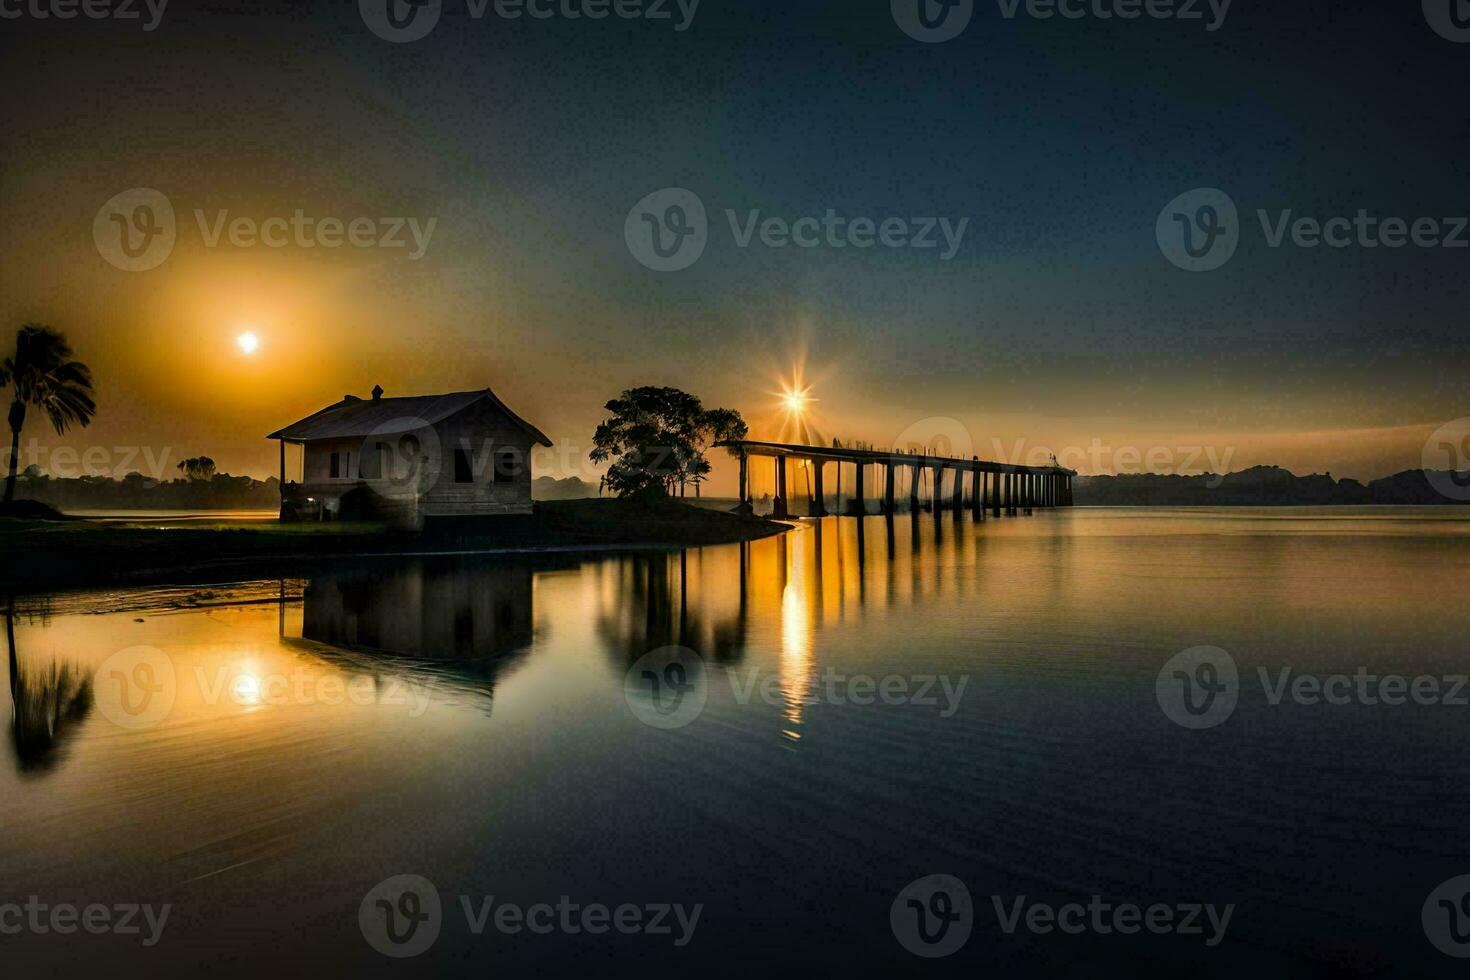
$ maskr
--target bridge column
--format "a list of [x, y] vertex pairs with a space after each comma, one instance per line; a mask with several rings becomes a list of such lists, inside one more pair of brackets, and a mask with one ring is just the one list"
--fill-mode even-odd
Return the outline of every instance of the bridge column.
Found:
[[1000, 486], [1001, 476], [999, 472], [994, 472], [987, 474], [987, 493], [991, 510], [991, 516], [998, 519], [1001, 515], [1001, 501]]
[[813, 469], [813, 486], [815, 497], [814, 503], [813, 516], [820, 517], [828, 516], [825, 500], [823, 475], [824, 471], [824, 461], [816, 458], [809, 461]]
[[885, 464], [885, 484], [884, 513], [891, 516], [895, 510], [895, 490], [896, 464], [891, 461]]
[[742, 448], [739, 457], [739, 503], [738, 512], [749, 515], [752, 511], [749, 489], [748, 456]]
[[776, 493], [773, 503], [773, 509], [772, 518], [782, 520], [789, 518], [787, 499], [787, 475], [786, 458], [782, 456], [775, 456]]
[[972, 494], [970, 504], [973, 517], [978, 520], [983, 520], [984, 516], [983, 495], [983, 475], [976, 460], [973, 466], [971, 478], [972, 484]]
[[858, 461], [855, 465], [855, 482], [851, 508], [854, 515], [860, 517], [864, 516], [866, 512], [865, 507], [865, 464]]
[[1016, 500], [1017, 478], [1015, 471], [1009, 471], [1006, 475], [1006, 506], [1007, 516], [1016, 516], [1017, 512]]
[[915, 462], [910, 467], [911, 475], [910, 490], [910, 509], [911, 513], [917, 513], [919, 509], [919, 499], [920, 471], [919, 465]]

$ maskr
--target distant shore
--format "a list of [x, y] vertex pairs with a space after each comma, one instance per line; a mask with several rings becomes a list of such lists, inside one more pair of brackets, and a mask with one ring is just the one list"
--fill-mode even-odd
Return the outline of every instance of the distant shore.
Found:
[[195, 583], [261, 575], [301, 574], [339, 560], [384, 556], [595, 552], [696, 547], [752, 540], [787, 531], [790, 525], [671, 501], [653, 502], [602, 499], [536, 503], [534, 515], [490, 518], [431, 527], [418, 534], [389, 532], [373, 524], [285, 524], [255, 520], [208, 522], [196, 519], [172, 528], [143, 518], [135, 522], [0, 520], [0, 550], [8, 557], [0, 566], [0, 590], [15, 594], [105, 585]]

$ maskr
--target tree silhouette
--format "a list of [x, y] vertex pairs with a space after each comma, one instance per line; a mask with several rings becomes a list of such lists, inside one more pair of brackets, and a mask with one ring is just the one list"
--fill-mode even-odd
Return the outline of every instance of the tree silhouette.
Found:
[[0, 363], [0, 384], [12, 388], [12, 403], [7, 416], [12, 436], [9, 467], [3, 500], [8, 506], [13, 500], [18, 465], [20, 436], [27, 414], [28, 406], [34, 406], [46, 414], [58, 436], [63, 434], [73, 422], [86, 428], [96, 413], [90, 370], [86, 365], [73, 359], [73, 351], [62, 334], [44, 325], [28, 323], [17, 332], [15, 352]]
[[206, 455], [184, 459], [175, 467], [183, 473], [188, 480], [208, 481], [213, 479], [216, 473], [216, 465], [214, 460]]
[[77, 665], [52, 663], [48, 669], [37, 672], [23, 669], [18, 656], [13, 599], [9, 599], [4, 610], [12, 715], [10, 729], [12, 748], [22, 773], [46, 771], [56, 763], [59, 749], [90, 712], [93, 700], [91, 676]]
[[627, 390], [604, 406], [613, 416], [596, 427], [590, 459], [595, 463], [612, 462], [602, 484], [619, 496], [667, 496], [691, 483], [703, 482], [710, 468], [703, 455], [711, 444], [723, 440], [743, 438], [748, 429], [738, 412], [727, 409], [705, 410], [697, 397], [670, 387], [641, 387]]

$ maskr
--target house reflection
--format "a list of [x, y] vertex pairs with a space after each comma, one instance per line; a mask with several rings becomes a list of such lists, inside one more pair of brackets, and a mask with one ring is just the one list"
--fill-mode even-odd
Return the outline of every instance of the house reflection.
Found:
[[466, 559], [408, 559], [353, 567], [312, 576], [303, 589], [300, 640], [288, 635], [283, 614], [283, 642], [343, 665], [377, 674], [411, 673], [426, 681], [445, 684], [489, 699], [498, 679], [521, 662], [534, 638], [534, 599], [533, 568], [526, 564], [489, 564]]

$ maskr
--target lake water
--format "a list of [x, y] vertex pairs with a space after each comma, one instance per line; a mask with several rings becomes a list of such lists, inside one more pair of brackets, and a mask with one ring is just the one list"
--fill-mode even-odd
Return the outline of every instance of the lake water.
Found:
[[[7, 976], [158, 976], [210, 967], [217, 975], [520, 975], [618, 963], [656, 975], [831, 971], [848, 966], [989, 976], [1447, 976], [1464, 967], [1434, 947], [1429, 932], [1470, 928], [1460, 908], [1428, 900], [1439, 884], [1470, 871], [1464, 824], [1470, 809], [1469, 690], [1453, 690], [1470, 632], [1470, 521], [1451, 509], [1119, 510], [1078, 508], [978, 523], [948, 515], [807, 522], [789, 534], [745, 545], [595, 558], [388, 560], [349, 565], [314, 578], [78, 593], [15, 602], [11, 757], [0, 773], [0, 953]], [[27, 904], [171, 907], [163, 927], [125, 935], [14, 926]], [[1282, 676], [1435, 678], [1439, 695], [1366, 697], [1273, 696]], [[1046, 931], [1045, 907], [1108, 902], [1095, 927]], [[929, 939], [963, 946], [931, 965], [908, 951], [923, 912]], [[1163, 907], [1153, 927], [1122, 933], [1126, 905]], [[973, 909], [950, 883], [936, 905], [932, 874], [963, 882]], [[1195, 905], [1231, 911], [1223, 933]]]

